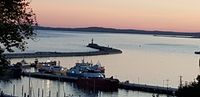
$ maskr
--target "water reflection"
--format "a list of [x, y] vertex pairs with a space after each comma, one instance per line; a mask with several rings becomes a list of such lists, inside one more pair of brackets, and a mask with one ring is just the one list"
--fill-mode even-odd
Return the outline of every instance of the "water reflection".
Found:
[[[60, 97], [64, 97], [64, 95], [68, 96], [77, 97], [151, 97], [152, 94], [143, 92], [134, 91], [119, 89], [118, 91], [112, 92], [106, 92], [94, 90], [89, 90], [77, 87], [76, 84], [67, 82], [63, 82], [48, 80], [39, 79], [31, 78], [31, 87], [33, 88], [32, 92], [33, 97], [38, 97], [38, 89], [40, 97], [42, 96], [42, 91], [44, 91], [44, 97], [48, 97], [49, 95], [49, 93], [51, 93], [51, 97], [55, 97], [57, 96], [57, 92], [59, 91]], [[24, 93], [28, 94], [28, 90], [29, 78], [27, 77], [22, 77], [22, 79], [20, 80], [13, 80], [10, 82], [6, 83], [0, 82], [0, 84], [1, 90], [2, 90], [8, 94], [12, 94], [13, 92], [13, 85], [17, 86], [16, 87], [16, 90], [15, 95], [21, 97], [22, 95], [22, 86], [24, 89], [23, 88], [23, 93]], [[165, 95], [161, 95], [158, 97], [168, 97]], [[59, 84], [61, 85], [58, 85]], [[50, 91], [52, 92], [49, 92]]]
[[[163, 82], [163, 80], [170, 79], [169, 87], [177, 87], [179, 84], [179, 75], [183, 76], [183, 81], [193, 81], [193, 77], [194, 79], [198, 73], [198, 64], [199, 56], [193, 54], [195, 50], [199, 50], [200, 46], [199, 47], [200, 41], [196, 39], [182, 38], [160, 37], [156, 37], [148, 35], [117, 34], [103, 34], [87, 33], [83, 32], [79, 33], [73, 33], [66, 31], [62, 32], [58, 31], [38, 31], [42, 35], [38, 37], [40, 40], [36, 42], [29, 41], [29, 47], [28, 51], [89, 51], [93, 50], [84, 46], [90, 42], [91, 36], [95, 42], [101, 45], [108, 45], [117, 48], [122, 49], [124, 53], [117, 55], [97, 56], [85, 57], [84, 56], [85, 60], [90, 62], [92, 60], [94, 63], [100, 61], [102, 65], [106, 67], [106, 76], [108, 77], [113, 76], [118, 78], [122, 81], [128, 80], [131, 82], [157, 85], [161, 86], [166, 85], [167, 81]], [[119, 89], [119, 92], [109, 93], [105, 92], [91, 93], [87, 91], [76, 88], [73, 83], [69, 83], [61, 82], [60, 85], [61, 97], [64, 90], [66, 94], [81, 95], [85, 97], [91, 96], [106, 97], [142, 97], [151, 97], [153, 94], [134, 91], [128, 91]], [[56, 93], [58, 90], [58, 81], [47, 81], [40, 79], [31, 78], [35, 93], [37, 93], [37, 89], [42, 88], [46, 91], [51, 90], [52, 94], [56, 95]], [[12, 93], [12, 88], [13, 82], [18, 88], [17, 92], [19, 96], [20, 94], [22, 85], [23, 83], [26, 93], [28, 89], [28, 78], [22, 76], [22, 80], [14, 80], [10, 83], [3, 84], [1, 81], [0, 87], [10, 94]], [[77, 61], [82, 59], [82, 57], [58, 57], [56, 58], [40, 58], [39, 61], [54, 60], [60, 61], [62, 66], [69, 68], [73, 66]], [[32, 62], [36, 59], [32, 58], [25, 60], [28, 62]], [[22, 60], [20, 59], [13, 59], [12, 62], [15, 63]], [[48, 96], [48, 91], [44, 93]], [[167, 97], [163, 95], [159, 97]], [[137, 80], [139, 76], [139, 81]]]

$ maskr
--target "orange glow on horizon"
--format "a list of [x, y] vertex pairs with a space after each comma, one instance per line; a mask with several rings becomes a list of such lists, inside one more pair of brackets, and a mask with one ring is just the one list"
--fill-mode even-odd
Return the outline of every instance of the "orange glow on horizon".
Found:
[[105, 27], [119, 28], [130, 29], [154, 30], [176, 31], [189, 32], [196, 32], [200, 31], [200, 27], [197, 26], [200, 25], [200, 18], [199, 20], [200, 14], [200, 6], [198, 5], [200, 2], [199, 0], [175, 0], [171, 1], [167, 0], [91, 0], [86, 0], [82, 1], [74, 0], [61, 0], [57, 1], [51, 0], [35, 0], [31, 2], [31, 6], [36, 14], [39, 25], [45, 26], [60, 27], [88, 27], [92, 26]]

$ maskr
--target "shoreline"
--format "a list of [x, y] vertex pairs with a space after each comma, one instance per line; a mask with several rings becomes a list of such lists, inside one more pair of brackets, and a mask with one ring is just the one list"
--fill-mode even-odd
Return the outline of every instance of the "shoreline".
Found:
[[96, 27], [91, 27], [75, 28], [70, 28], [50, 27], [38, 26], [40, 27], [35, 27], [35, 30], [48, 30], [65, 31], [78, 31], [82, 32], [99, 33], [105, 33], [122, 34], [136, 34], [147, 35], [162, 36], [182, 38], [200, 38], [200, 32], [184, 32], [168, 31], [163, 31], [153, 30], [155, 31], [146, 30], [130, 29], [122, 29], [112, 28]]
[[179, 38], [188, 38], [199, 39], [200, 37], [200, 36], [190, 36], [178, 35], [155, 35], [157, 34], [153, 35], [153, 36], [158, 37], [166, 37]]

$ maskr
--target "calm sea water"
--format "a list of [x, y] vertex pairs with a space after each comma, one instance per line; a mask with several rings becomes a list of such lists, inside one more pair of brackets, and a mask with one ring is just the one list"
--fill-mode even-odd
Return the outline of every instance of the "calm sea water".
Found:
[[[96, 56], [84, 57], [84, 59], [87, 61], [95, 63], [100, 62], [106, 69], [106, 76], [108, 77], [113, 76], [123, 81], [129, 80], [131, 82], [137, 83], [154, 85], [161, 86], [178, 87], [179, 83], [179, 76], [183, 76], [183, 80], [188, 82], [193, 81], [199, 72], [198, 65], [199, 56], [194, 54], [194, 51], [200, 50], [200, 39], [183, 38], [163, 37], [158, 37], [150, 35], [123, 34], [93, 33], [95, 32], [81, 32], [59, 31], [41, 30], [37, 30], [38, 36], [34, 41], [29, 41], [28, 48], [25, 52], [48, 51], [67, 51], [71, 52], [82, 51], [96, 51], [93, 49], [85, 47], [91, 40], [93, 38], [95, 43], [106, 46], [117, 48], [122, 50], [124, 52], [121, 54], [112, 55]], [[48, 95], [48, 91], [52, 91], [52, 97], [56, 97], [55, 96], [59, 88], [60, 90], [61, 97], [63, 97], [64, 92], [68, 95], [70, 94], [76, 97], [80, 95], [83, 97], [152, 97], [152, 93], [147, 93], [135, 91], [128, 91], [120, 89], [116, 92], [93, 92], [76, 88], [72, 83], [68, 83], [62, 82], [60, 84], [56, 81], [45, 80], [39, 79], [31, 78], [31, 85], [33, 86], [34, 90], [35, 97], [37, 97], [37, 88], [44, 89], [46, 95]], [[0, 83], [0, 88], [6, 92], [11, 94], [13, 90], [13, 85], [15, 84], [17, 89], [16, 94], [21, 97], [21, 89], [23, 84], [26, 92], [28, 91], [28, 77], [24, 77], [19, 80], [12, 80], [11, 83]], [[81, 61], [83, 57], [57, 57], [55, 58], [50, 57], [48, 58], [42, 58], [38, 61], [54, 60], [61, 61], [61, 65], [68, 68], [72, 67], [76, 62]], [[35, 58], [26, 59], [27, 62], [33, 62]], [[23, 59], [13, 59], [12, 62], [15, 63]], [[168, 97], [165, 95], [160, 95], [160, 97]]]

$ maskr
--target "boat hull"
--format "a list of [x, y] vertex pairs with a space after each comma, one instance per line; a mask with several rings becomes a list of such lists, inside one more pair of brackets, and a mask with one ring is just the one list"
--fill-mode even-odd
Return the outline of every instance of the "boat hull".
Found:
[[110, 91], [117, 91], [119, 86], [119, 81], [118, 79], [106, 78], [99, 79], [97, 78], [79, 78], [76, 82], [78, 86], [79, 87], [89, 89], [95, 90]]
[[193, 53], [197, 54], [200, 54], [200, 51], [196, 51]]

